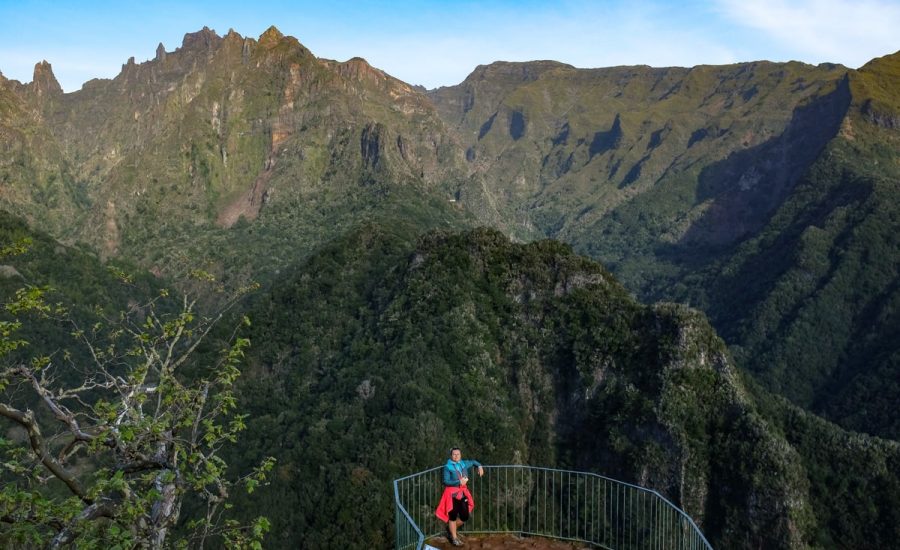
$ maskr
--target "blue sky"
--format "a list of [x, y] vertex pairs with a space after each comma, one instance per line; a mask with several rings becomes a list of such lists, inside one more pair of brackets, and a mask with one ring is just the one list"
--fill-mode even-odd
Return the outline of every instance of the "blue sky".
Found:
[[172, 2], [0, 0], [0, 71], [7, 77], [30, 82], [34, 64], [46, 58], [65, 91], [76, 91], [86, 79], [114, 77], [128, 57], [134, 56], [138, 62], [152, 58], [160, 41], [170, 52], [180, 45], [184, 34], [208, 26], [223, 35], [231, 28], [245, 36], [256, 37], [273, 24], [286, 34], [295, 36], [317, 56], [340, 60], [359, 56], [400, 79], [431, 88], [459, 83], [475, 66], [501, 60], [555, 59], [581, 67], [645, 64], [655, 66], [718, 64], [765, 59], [776, 61], [835, 62], [856, 68], [874, 57], [900, 51], [900, 0], [788, 0], [584, 1], [369, 1], [234, 1]]

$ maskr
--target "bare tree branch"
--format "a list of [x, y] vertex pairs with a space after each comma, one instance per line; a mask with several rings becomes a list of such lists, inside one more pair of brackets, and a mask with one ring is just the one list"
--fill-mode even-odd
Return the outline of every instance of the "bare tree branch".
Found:
[[76, 440], [87, 442], [93, 440], [95, 437], [83, 431], [77, 421], [74, 414], [67, 408], [56, 401], [50, 391], [34, 376], [33, 372], [22, 366], [12, 370], [30, 381], [34, 389], [52, 411], [57, 419], [67, 425]]
[[49, 547], [53, 549], [61, 548], [73, 542], [77, 533], [78, 526], [84, 522], [93, 520], [102, 517], [106, 517], [110, 518], [114, 517], [115, 508], [109, 500], [105, 499], [88, 506], [65, 526], [52, 540]]
[[92, 501], [71, 472], [67, 470], [53, 458], [41, 434], [39, 427], [34, 418], [33, 412], [29, 410], [23, 412], [0, 402], [0, 414], [24, 427], [28, 433], [32, 450], [46, 468], [57, 478], [67, 485], [70, 490], [84, 502], [91, 505]]

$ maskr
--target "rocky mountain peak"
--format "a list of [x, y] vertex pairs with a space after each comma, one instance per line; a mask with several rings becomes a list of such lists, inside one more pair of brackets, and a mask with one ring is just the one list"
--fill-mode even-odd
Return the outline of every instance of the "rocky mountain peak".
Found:
[[43, 60], [36, 64], [34, 69], [32, 85], [33, 89], [38, 96], [61, 94], [63, 91], [52, 70], [51, 64]]
[[385, 74], [381, 71], [371, 66], [364, 58], [358, 57], [354, 57], [345, 62], [339, 64], [339, 73], [346, 78], [351, 78], [358, 79], [362, 78], [376, 80], [385, 78]]
[[243, 42], [244, 38], [243, 36], [236, 32], [233, 28], [229, 28], [228, 32], [224, 35], [224, 40], [228, 41], [229, 40], [235, 40]]
[[261, 46], [267, 47], [271, 47], [278, 44], [285, 36], [272, 24], [263, 34], [261, 34], [258, 41]]
[[193, 33], [186, 33], [183, 40], [182, 49], [189, 50], [208, 50], [218, 46], [222, 39], [215, 31], [205, 26], [201, 30]]
[[164, 61], [166, 57], [166, 53], [165, 48], [162, 42], [160, 42], [156, 50], [156, 55], [155, 60], [160, 62]]

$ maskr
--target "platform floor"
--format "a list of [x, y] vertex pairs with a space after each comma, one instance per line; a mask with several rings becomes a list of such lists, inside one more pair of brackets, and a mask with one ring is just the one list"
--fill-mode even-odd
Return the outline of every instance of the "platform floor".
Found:
[[[575, 543], [538, 537], [522, 537], [511, 535], [466, 535], [463, 531], [464, 541], [464, 546], [458, 548], [472, 550], [588, 550], [592, 548], [582, 543]], [[448, 542], [446, 537], [440, 536], [426, 540], [426, 544], [441, 550], [453, 550], [457, 548]]]

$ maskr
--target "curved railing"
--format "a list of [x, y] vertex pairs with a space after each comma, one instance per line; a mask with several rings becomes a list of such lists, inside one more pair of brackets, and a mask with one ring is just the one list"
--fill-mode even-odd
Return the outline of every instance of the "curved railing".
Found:
[[[475, 500], [475, 508], [464, 529], [467, 533], [509, 533], [583, 542], [605, 549], [699, 550], [712, 548], [692, 519], [656, 491], [590, 473], [518, 465], [486, 466], [484, 477], [473, 476], [469, 486]], [[396, 549], [422, 549], [427, 539], [445, 533], [445, 524], [436, 518], [434, 512], [443, 489], [441, 466], [394, 480]]]

